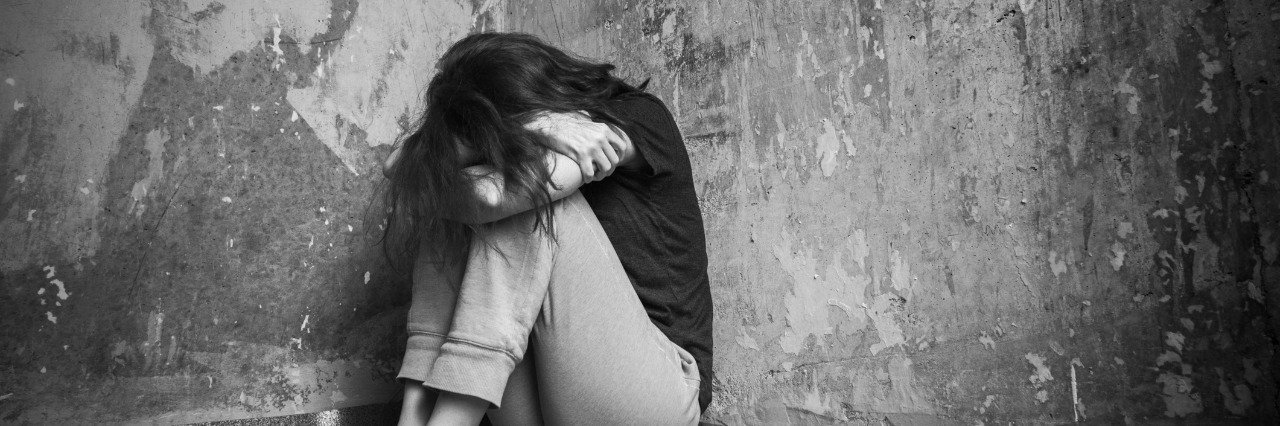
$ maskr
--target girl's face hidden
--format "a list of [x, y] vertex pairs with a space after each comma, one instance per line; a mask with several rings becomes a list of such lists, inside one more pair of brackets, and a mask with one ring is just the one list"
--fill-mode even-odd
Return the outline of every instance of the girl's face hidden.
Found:
[[464, 164], [470, 164], [478, 160], [478, 155], [475, 150], [469, 147], [465, 144], [460, 141], [455, 141], [459, 154], [461, 159]]

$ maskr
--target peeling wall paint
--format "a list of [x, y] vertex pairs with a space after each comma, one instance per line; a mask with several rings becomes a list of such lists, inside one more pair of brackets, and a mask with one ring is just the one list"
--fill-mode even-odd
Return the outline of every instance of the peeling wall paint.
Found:
[[[676, 115], [692, 158], [709, 241], [717, 326], [716, 398], [705, 418], [727, 424], [809, 424], [862, 423], [989, 424], [1087, 421], [1104, 423], [1147, 422], [1183, 417], [1248, 423], [1277, 416], [1274, 383], [1245, 381], [1242, 359], [1266, 359], [1266, 377], [1274, 377], [1277, 321], [1263, 314], [1280, 306], [1267, 284], [1275, 283], [1275, 185], [1277, 116], [1275, 6], [1238, 2], [969, 1], [879, 2], [657, 0], [613, 2], [511, 2], [507, 25], [615, 64], [635, 82], [645, 79]], [[907, 390], [888, 374], [893, 361], [913, 365]]]
[[707, 229], [716, 314], [716, 397], [703, 419], [714, 424], [933, 424], [1222, 422], [1255, 423], [1276, 419], [1280, 293], [1274, 291], [1280, 255], [1280, 146], [1278, 6], [1270, 2], [1042, 1], [710, 1], [698, 0], [413, 2], [164, 0], [115, 4], [61, 0], [13, 5], [0, 14], [0, 242], [0, 362], [10, 374], [0, 394], [0, 420], [20, 422], [108, 421], [170, 423], [297, 413], [385, 401], [394, 390], [407, 289], [365, 239], [365, 209], [382, 156], [409, 119], [440, 50], [467, 31], [503, 28], [532, 32], [581, 54], [614, 62], [632, 82], [652, 78], [650, 89], [667, 102], [684, 132]]
[[410, 2], [411, 9], [405, 10], [406, 4], [367, 1], [351, 19], [350, 28], [339, 43], [317, 52], [313, 83], [306, 87], [289, 89], [287, 98], [304, 120], [308, 121], [320, 140], [354, 173], [360, 173], [360, 153], [368, 150], [365, 146], [390, 145], [400, 134], [403, 126], [413, 121], [421, 91], [410, 89], [424, 86], [434, 72], [434, 61], [450, 43], [466, 34], [470, 26], [436, 26], [436, 22], [471, 22], [474, 16], [488, 10], [474, 10], [467, 4], [451, 1]]
[[[83, 184], [90, 180], [104, 181], [108, 160], [118, 152], [118, 141], [125, 133], [131, 110], [141, 95], [153, 52], [153, 37], [139, 25], [117, 26], [119, 22], [142, 23], [151, 11], [141, 2], [127, 2], [119, 6], [80, 0], [10, 4], [0, 21], [4, 29], [5, 51], [0, 71], [7, 84], [0, 86], [0, 103], [14, 108], [0, 108], [0, 122], [3, 126], [6, 177], [0, 187], [5, 196], [0, 205], [0, 235], [9, 236], [0, 248], [0, 267], [11, 271], [38, 261], [47, 253], [71, 260], [95, 256], [101, 241], [101, 230], [96, 218], [103, 207], [103, 193]], [[29, 222], [25, 210], [19, 211], [13, 199], [20, 197], [54, 208], [38, 208]], [[13, 181], [15, 175], [24, 175], [20, 182]], [[56, 140], [76, 143], [51, 143]]]
[[504, 3], [428, 2], [390, 6], [353, 1], [161, 0], [110, 3], [62, 0], [6, 5], [0, 19], [0, 186], [0, 363], [6, 373], [0, 400], [0, 423], [114, 422], [167, 424], [289, 414], [387, 402], [398, 390], [393, 378], [402, 350], [407, 281], [382, 263], [366, 212], [383, 156], [418, 103], [418, 95], [446, 43], [470, 31], [499, 27]]

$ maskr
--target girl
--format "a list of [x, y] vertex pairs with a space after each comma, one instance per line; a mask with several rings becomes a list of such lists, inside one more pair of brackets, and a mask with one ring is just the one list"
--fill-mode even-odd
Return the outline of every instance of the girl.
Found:
[[609, 74], [614, 66], [581, 60], [528, 35], [490, 33], [470, 35], [451, 46], [437, 64], [438, 72], [426, 90], [427, 107], [414, 132], [405, 137], [386, 162], [388, 222], [382, 243], [392, 259], [415, 259], [406, 355], [399, 376], [406, 384], [401, 424], [476, 424], [486, 411], [494, 424], [696, 424], [710, 399], [712, 309], [706, 267], [705, 239], [688, 157], [672, 115], [658, 99]]

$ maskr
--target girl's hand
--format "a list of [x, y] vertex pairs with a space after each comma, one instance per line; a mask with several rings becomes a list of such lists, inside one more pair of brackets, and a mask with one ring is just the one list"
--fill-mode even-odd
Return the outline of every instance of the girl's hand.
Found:
[[550, 149], [574, 160], [580, 167], [584, 183], [600, 180], [610, 175], [618, 165], [620, 160], [620, 153], [624, 151], [624, 140], [606, 123], [593, 122], [584, 113], [560, 113], [544, 112], [525, 125], [526, 129], [540, 133], [548, 137]]

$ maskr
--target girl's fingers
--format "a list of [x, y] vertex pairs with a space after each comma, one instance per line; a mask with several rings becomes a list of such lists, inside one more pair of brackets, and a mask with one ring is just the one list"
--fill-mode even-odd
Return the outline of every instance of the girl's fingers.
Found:
[[619, 159], [618, 150], [612, 139], [618, 137], [610, 130], [607, 134], [607, 138], [603, 147], [601, 148], [611, 165], [609, 168], [611, 170], [617, 166]]
[[582, 158], [577, 161], [581, 169], [584, 183], [588, 183], [592, 181], [596, 172], [594, 165], [592, 160], [588, 158]]

